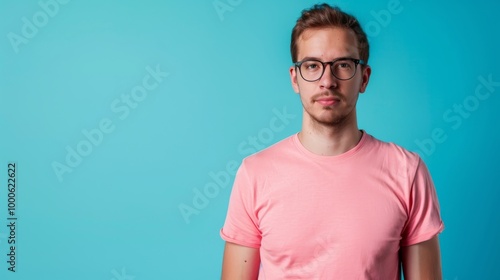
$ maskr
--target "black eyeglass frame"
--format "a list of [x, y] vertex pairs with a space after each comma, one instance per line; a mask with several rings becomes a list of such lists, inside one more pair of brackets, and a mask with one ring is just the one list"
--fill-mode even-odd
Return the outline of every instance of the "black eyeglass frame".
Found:
[[[302, 61], [298, 61], [294, 63], [295, 68], [298, 69], [301, 76], [304, 80], [310, 82], [314, 82], [320, 80], [324, 74], [327, 65], [329, 64], [332, 75], [336, 78], [340, 80], [349, 80], [353, 78], [356, 74], [358, 65], [366, 65], [366, 63], [364, 60], [347, 57], [342, 57], [328, 62], [323, 62], [319, 60], [315, 59], [306, 59]], [[333, 67], [334, 63], [341, 60], [350, 60], [354, 62], [355, 64], [355, 69], [353, 75], [349, 78], [344, 79], [337, 77], [334, 73]], [[321, 74], [318, 79], [312, 80], [308, 80], [303, 77], [301, 70], [301, 65], [306, 62], [311, 62], [309, 61], [313, 61], [321, 63], [323, 67], [323, 70]]]

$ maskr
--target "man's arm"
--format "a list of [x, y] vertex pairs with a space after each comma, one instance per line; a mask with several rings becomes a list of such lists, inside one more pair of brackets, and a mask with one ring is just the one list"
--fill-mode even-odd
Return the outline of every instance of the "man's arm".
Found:
[[413, 245], [402, 247], [402, 260], [404, 276], [405, 280], [442, 280], [441, 261], [438, 237], [437, 235], [429, 240]]
[[258, 276], [260, 264], [260, 256], [259, 249], [247, 247], [228, 242], [226, 242], [224, 253], [222, 269], [222, 280], [256, 280]]

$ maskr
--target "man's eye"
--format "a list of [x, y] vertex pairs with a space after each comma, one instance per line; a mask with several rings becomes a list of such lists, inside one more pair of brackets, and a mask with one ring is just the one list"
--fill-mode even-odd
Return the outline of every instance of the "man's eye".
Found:
[[338, 64], [338, 68], [343, 69], [350, 69], [351, 67], [351, 65], [350, 64], [346, 62], [343, 62]]
[[311, 71], [317, 70], [321, 68], [320, 67], [319, 63], [315, 62], [308, 62], [303, 65], [306, 70]]

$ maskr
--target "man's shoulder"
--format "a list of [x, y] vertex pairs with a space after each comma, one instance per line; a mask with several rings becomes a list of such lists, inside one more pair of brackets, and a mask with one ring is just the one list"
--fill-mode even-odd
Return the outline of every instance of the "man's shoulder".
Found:
[[408, 164], [417, 165], [421, 160], [420, 156], [416, 153], [411, 151], [400, 145], [393, 142], [384, 141], [377, 138], [371, 135], [367, 135], [371, 138], [370, 140], [372, 147], [371, 151], [377, 153], [387, 160], [396, 162]]
[[261, 165], [285, 156], [289, 156], [291, 152], [292, 154], [294, 143], [294, 137], [296, 137], [296, 134], [293, 134], [275, 143], [270, 146], [263, 149], [244, 158], [243, 162], [247, 164], [254, 164]]

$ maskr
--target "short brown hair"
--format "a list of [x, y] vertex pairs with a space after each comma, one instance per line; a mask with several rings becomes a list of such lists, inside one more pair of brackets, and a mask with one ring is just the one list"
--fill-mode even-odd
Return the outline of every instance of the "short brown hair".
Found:
[[292, 31], [291, 42], [290, 46], [292, 59], [293, 63], [297, 62], [298, 50], [297, 41], [301, 34], [307, 29], [315, 28], [336, 27], [353, 30], [358, 40], [358, 49], [361, 59], [368, 63], [369, 53], [369, 44], [365, 33], [360, 25], [358, 20], [353, 16], [344, 12], [339, 7], [332, 7], [326, 3], [314, 5], [312, 8], [303, 10], [301, 16], [297, 21]]

